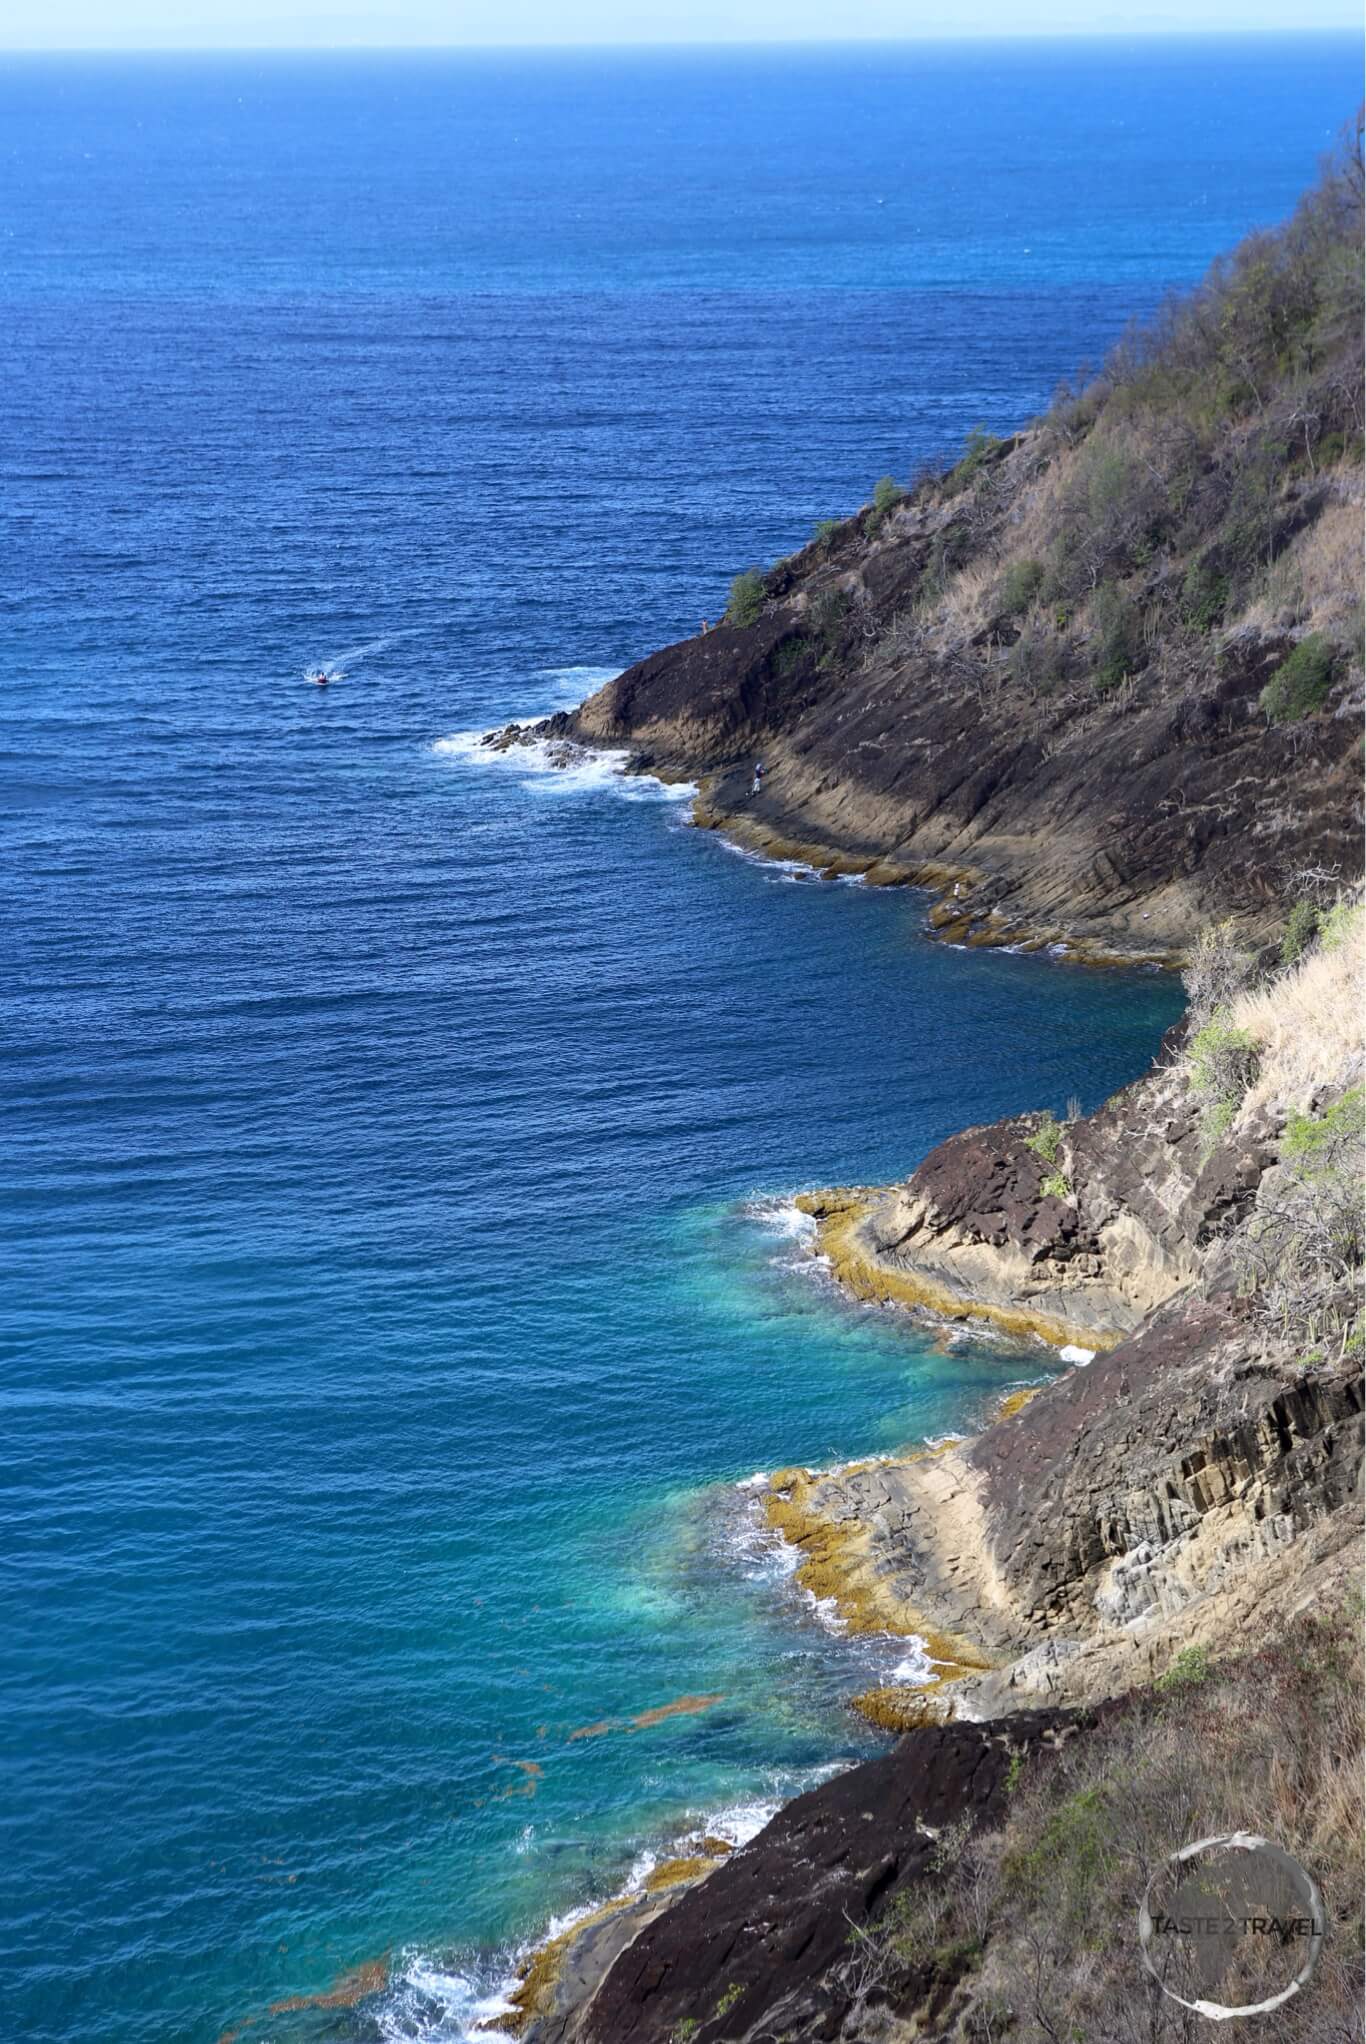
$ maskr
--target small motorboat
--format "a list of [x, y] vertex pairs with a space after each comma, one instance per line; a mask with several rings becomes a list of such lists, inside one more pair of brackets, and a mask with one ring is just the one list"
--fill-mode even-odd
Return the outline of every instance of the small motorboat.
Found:
[[309, 681], [318, 686], [325, 687], [340, 677], [336, 670], [318, 669], [309, 673], [308, 677]]

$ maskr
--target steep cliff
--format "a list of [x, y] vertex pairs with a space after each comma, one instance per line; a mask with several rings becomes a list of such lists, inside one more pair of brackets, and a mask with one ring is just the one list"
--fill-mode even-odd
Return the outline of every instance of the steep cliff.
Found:
[[1149, 1075], [1085, 1120], [1021, 1117], [943, 1143], [902, 1186], [812, 1197], [835, 1270], [867, 1297], [1020, 1323], [1090, 1331], [1108, 1343], [964, 1444], [770, 1478], [769, 1518], [799, 1550], [806, 1587], [835, 1601], [852, 1628], [921, 1633], [937, 1661], [937, 1680], [855, 1700], [876, 1723], [911, 1729], [897, 1750], [792, 1803], [749, 1847], [690, 1874], [675, 1900], [638, 1895], [572, 1945], [528, 2037], [536, 2044], [705, 2044], [710, 2039], [975, 2044], [1187, 2039], [1182, 2012], [1142, 1983], [1133, 1927], [1146, 1870], [1192, 1835], [1268, 1829], [1310, 1859], [1339, 1925], [1340, 1947], [1276, 2039], [1341, 2039], [1360, 2031], [1360, 1664], [1362, 1385], [1363, 909], [1341, 901], [1302, 957], [1265, 975], [1224, 933], [1191, 972], [1194, 1012]]
[[1355, 1738], [1361, 1670], [1357, 1618], [1338, 1607], [1292, 1620], [1274, 1643], [1220, 1667], [1192, 1653], [1155, 1693], [1088, 1712], [1022, 1712], [982, 1725], [921, 1727], [891, 1751], [788, 1804], [763, 1835], [646, 1922], [610, 1966], [580, 1968], [572, 1995], [527, 2035], [526, 2044], [999, 2044], [1188, 2044], [1205, 2026], [1160, 1993], [1139, 1959], [1138, 1909], [1148, 1874], [1170, 1849], [1174, 1832], [1271, 1831], [1316, 1871], [1330, 1929], [1311, 1987], [1280, 2013], [1257, 2018], [1256, 2034], [1272, 2044], [1345, 2044], [1361, 2032], [1359, 1839], [1362, 1801]]
[[531, 2044], [763, 2044], [1185, 2040], [1190, 2023], [1144, 1981], [1126, 1934], [1149, 1866], [1201, 1829], [1273, 1829], [1319, 1872], [1341, 1938], [1312, 1991], [1258, 2034], [1308, 2044], [1360, 2034], [1359, 1661], [1363, 1346], [1361, 764], [1360, 150], [1331, 170], [1285, 230], [1253, 239], [1083, 391], [1010, 440], [973, 436], [958, 467], [825, 528], [792, 559], [737, 579], [726, 624], [637, 664], [571, 714], [489, 739], [627, 746], [638, 769], [701, 780], [697, 821], [870, 879], [935, 887], [934, 927], [960, 941], [1065, 945], [1078, 957], [1189, 955], [1190, 1015], [1148, 1075], [1086, 1119], [1028, 1115], [950, 1138], [899, 1184], [807, 1194], [830, 1270], [863, 1299], [1040, 1336], [1080, 1359], [970, 1442], [770, 1480], [769, 1520], [801, 1550], [801, 1577], [859, 1627], [923, 1633], [941, 1663], [935, 1683], [862, 1701], [874, 1722], [915, 1727], [893, 1752], [796, 1801], [742, 1852], [688, 1870], [676, 1896], [636, 1895], [570, 1940], [532, 1998]]
[[[1251, 955], [1225, 948], [1188, 1028], [1174, 1033], [1153, 1071], [1084, 1120], [1025, 1117], [949, 1139], [900, 1186], [811, 1197], [833, 1270], [861, 1295], [1022, 1326], [1096, 1354], [970, 1443], [949, 1452], [779, 1478], [771, 1515], [788, 1535], [824, 1554], [836, 1526], [850, 1554], [851, 1600], [877, 1585], [884, 1607], [987, 1651], [1004, 1667], [954, 1685], [956, 1708], [980, 1711], [1026, 1697], [1092, 1700], [1152, 1675], [1189, 1642], [1244, 1640], [1312, 1586], [1316, 1569], [1338, 1574], [1359, 1530], [1362, 1219], [1363, 910], [1344, 901], [1317, 945], [1258, 984]], [[839, 1594], [826, 1567], [819, 1588]]]
[[[1231, 913], [1265, 936], [1277, 928], [1288, 872], [1308, 866], [1360, 871], [1361, 517], [1360, 168], [1349, 156], [1278, 234], [1255, 236], [1191, 298], [1123, 347], [1087, 391], [1061, 396], [1046, 417], [1006, 440], [974, 434], [959, 464], [827, 527], [790, 559], [739, 578], [724, 624], [645, 659], [540, 733], [630, 748], [639, 766], [703, 781], [697, 821], [883, 881], [914, 880], [942, 891], [935, 919], [950, 934], [981, 942], [1069, 943], [1080, 950], [1161, 956], [1182, 949], [1202, 919]], [[752, 762], [768, 768], [760, 793], [752, 793]]]

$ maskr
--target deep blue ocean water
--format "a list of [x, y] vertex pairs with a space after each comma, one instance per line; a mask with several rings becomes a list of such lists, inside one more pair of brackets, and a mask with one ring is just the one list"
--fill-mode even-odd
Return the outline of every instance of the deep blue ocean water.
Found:
[[[733, 855], [652, 784], [472, 760], [464, 732], [562, 702], [721, 607], [727, 579], [982, 423], [1003, 429], [1246, 228], [1284, 215], [1358, 93], [1356, 41], [1257, 42], [467, 59], [12, 61], [0, 68], [5, 912], [4, 1397], [0, 2034], [18, 2044], [128, 2044], [462, 2037], [519, 1942], [706, 1818], [741, 1835], [775, 1799], [871, 1747], [841, 1699], [908, 1649], [834, 1637], [751, 1527], [743, 1478], [781, 1463], [862, 1453], [968, 1426], [1052, 1357], [842, 1305], [803, 1265], [784, 1197], [799, 1185], [895, 1175], [963, 1123], [1104, 1092], [1140, 1071], [1178, 1002], [1171, 983], [931, 946], [917, 897], [819, 883]], [[392, 1984], [351, 2009], [307, 2001], [383, 1954]], [[347, 671], [326, 695], [302, 680], [319, 659]], [[679, 1698], [715, 1702], [635, 1724]]]

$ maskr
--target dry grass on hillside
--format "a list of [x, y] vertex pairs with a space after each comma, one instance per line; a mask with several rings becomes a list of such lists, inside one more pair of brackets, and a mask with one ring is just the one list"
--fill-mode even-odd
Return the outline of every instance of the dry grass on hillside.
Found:
[[1324, 481], [1332, 493], [1315, 520], [1298, 534], [1267, 574], [1264, 592], [1248, 607], [1241, 622], [1268, 631], [1306, 626], [1321, 630], [1344, 626], [1359, 598], [1361, 579], [1363, 500], [1361, 474], [1355, 467], [1338, 469]]
[[1269, 1108], [1279, 1114], [1307, 1111], [1315, 1097], [1339, 1092], [1361, 1080], [1366, 1059], [1366, 916], [1358, 907], [1334, 949], [1316, 948], [1304, 960], [1263, 987], [1241, 993], [1230, 1007], [1231, 1026], [1247, 1032], [1259, 1051], [1259, 1071], [1243, 1100], [1239, 1121]]
[[1037, 1759], [1021, 1771], [1004, 1828], [978, 1836], [969, 1817], [939, 1838], [936, 1877], [901, 1895], [875, 1932], [858, 1939], [850, 1968], [863, 2004], [842, 2034], [872, 2043], [908, 2033], [886, 2027], [885, 2008], [901, 1980], [930, 1972], [965, 1997], [952, 2035], [975, 2044], [1190, 2044], [1210, 2028], [1161, 1995], [1142, 1968], [1136, 1914], [1148, 1879], [1173, 1851], [1197, 1839], [1239, 1830], [1277, 1838], [1319, 1883], [1330, 1927], [1313, 1983], [1283, 2009], [1257, 2020], [1256, 2035], [1267, 2044], [1342, 2044], [1362, 2033], [1361, 1613], [1357, 1602], [1348, 1610], [1299, 1617], [1259, 1655], [1216, 1669], [1197, 1648], [1181, 1656], [1156, 1691], [1137, 1697], [1100, 1729], [1072, 1738], [1056, 1761]]

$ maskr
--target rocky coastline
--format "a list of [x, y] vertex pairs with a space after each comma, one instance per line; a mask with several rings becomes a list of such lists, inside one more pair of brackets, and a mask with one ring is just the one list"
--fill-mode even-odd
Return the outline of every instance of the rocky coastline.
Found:
[[[1356, 1349], [1304, 1357], [1239, 1314], [1240, 1258], [1284, 1188], [1287, 1124], [1348, 1097], [1363, 1070], [1360, 1013], [1341, 1024], [1363, 985], [1362, 912], [1347, 895], [1344, 943], [1302, 967], [1340, 1023], [1296, 1063], [1285, 1051], [1297, 1020], [1265, 1005], [1253, 1058], [1262, 1075], [1211, 1140], [1209, 1106], [1192, 1077], [1189, 1018], [1170, 1032], [1151, 1071], [1089, 1116], [1025, 1115], [949, 1137], [900, 1184], [812, 1189], [795, 1200], [815, 1224], [814, 1254], [852, 1297], [1048, 1343], [1076, 1367], [1009, 1401], [977, 1438], [839, 1466], [775, 1472], [760, 1499], [767, 1524], [799, 1551], [798, 1582], [834, 1607], [847, 1629], [918, 1638], [932, 1663], [927, 1680], [852, 1694], [850, 1708], [900, 1741], [893, 1755], [801, 1797], [741, 1852], [694, 1839], [636, 1890], [615, 1897], [532, 1953], [500, 2029], [537, 2044], [728, 2038], [959, 2036], [933, 2020], [961, 2007], [961, 1992], [933, 1968], [908, 1989], [918, 2029], [842, 2029], [849, 2001], [832, 1917], [875, 1925], [889, 1896], [933, 1878], [936, 1828], [924, 1813], [940, 1793], [954, 1822], [999, 1823], [1012, 1753], [1051, 1753], [1192, 1661], [1251, 1656], [1306, 1612], [1343, 1609], [1361, 1561], [1362, 1386]], [[912, 1837], [862, 1831], [877, 1813], [849, 1814], [885, 1764]], [[855, 859], [741, 826], [741, 840], [837, 872], [860, 870]], [[1068, 948], [1073, 961], [1133, 963], [1133, 956], [1093, 936]], [[847, 1869], [863, 1850], [856, 1911], [829, 1879], [823, 1856]], [[873, 882], [960, 885], [943, 874], [862, 871]], [[512, 727], [490, 743], [545, 742], [545, 727]], [[726, 1980], [708, 1956], [722, 1935], [732, 1937]], [[795, 1888], [778, 1864], [801, 1837]], [[955, 919], [932, 909], [938, 934], [962, 935]], [[760, 1893], [770, 1913], [760, 1938], [752, 1920]], [[580, 738], [561, 737], [567, 765], [579, 757]]]
[[1268, 1828], [1315, 1862], [1344, 1950], [1272, 2039], [1323, 2044], [1360, 2031], [1360, 1682], [1363, 1019], [1360, 306], [1336, 281], [1360, 270], [1360, 149], [1331, 171], [1280, 235], [1260, 237], [1095, 381], [1013, 436], [972, 435], [958, 464], [825, 526], [787, 560], [737, 577], [724, 624], [641, 660], [569, 713], [487, 735], [491, 747], [616, 748], [627, 770], [698, 785], [692, 820], [763, 854], [931, 893], [929, 933], [955, 943], [1045, 950], [1074, 963], [1184, 965], [1191, 1007], [1148, 1073], [1088, 1116], [1023, 1115], [951, 1136], [896, 1185], [816, 1189], [800, 1198], [831, 1276], [857, 1298], [1042, 1340], [1074, 1363], [964, 1442], [770, 1478], [760, 1500], [769, 1525], [799, 1551], [799, 1580], [855, 1630], [923, 1638], [932, 1675], [852, 1700], [898, 1744], [789, 1804], [741, 1850], [687, 1855], [672, 1880], [610, 1904], [530, 1961], [512, 2024], [530, 2044], [1059, 2044], [1158, 2044], [1190, 2035], [1115, 1933], [1151, 1865], [1201, 1830]]
[[[962, 2008], [962, 1971], [931, 1964], [897, 1989], [920, 2028], [842, 2028], [855, 2001], [845, 1945], [937, 1872], [932, 1860], [945, 1824], [1000, 1825], [1012, 1753], [1049, 1754], [1196, 1667], [1247, 1661], [1310, 1614], [1342, 1611], [1361, 1569], [1362, 1390], [1358, 1334], [1305, 1354], [1302, 1340], [1274, 1337], [1239, 1295], [1240, 1258], [1262, 1237], [1284, 1194], [1304, 1127], [1329, 1127], [1346, 1099], [1360, 1149], [1361, 1016], [1291, 1052], [1265, 1001], [1258, 1048], [1261, 1075], [1211, 1144], [1181, 1029], [1172, 1032], [1151, 1072], [1084, 1119], [1018, 1118], [948, 1139], [902, 1185], [807, 1195], [833, 1275], [856, 1295], [1074, 1343], [1075, 1367], [1008, 1401], [976, 1438], [835, 1466], [773, 1473], [760, 1499], [768, 1524], [800, 1552], [799, 1582], [835, 1607], [848, 1630], [920, 1637], [932, 1663], [928, 1679], [850, 1698], [866, 1720], [901, 1738], [895, 1750], [796, 1800], [741, 1852], [680, 1861], [676, 1883], [620, 1898], [531, 1960], [516, 2029], [534, 2044], [604, 2044], [630, 2040], [972, 2036], [937, 2021]], [[1343, 942], [1282, 976], [1280, 1001], [1347, 1013], [1363, 980], [1363, 911], [1342, 916]]]

